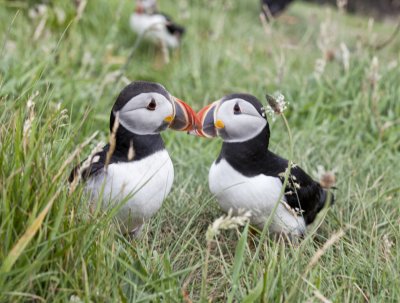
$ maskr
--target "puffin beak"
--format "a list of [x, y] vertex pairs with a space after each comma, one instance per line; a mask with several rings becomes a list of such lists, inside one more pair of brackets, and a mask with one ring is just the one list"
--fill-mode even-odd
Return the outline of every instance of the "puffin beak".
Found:
[[220, 120], [215, 121], [215, 110], [220, 106], [220, 101], [216, 101], [206, 106], [197, 113], [197, 119], [196, 130], [195, 132], [197, 136], [204, 137], [212, 138], [217, 136], [217, 129], [224, 128], [223, 122]]
[[169, 123], [169, 128], [180, 131], [190, 131], [194, 129], [196, 124], [196, 114], [194, 110], [187, 104], [181, 100], [174, 97], [171, 97], [174, 109], [174, 115], [166, 117], [164, 120]]

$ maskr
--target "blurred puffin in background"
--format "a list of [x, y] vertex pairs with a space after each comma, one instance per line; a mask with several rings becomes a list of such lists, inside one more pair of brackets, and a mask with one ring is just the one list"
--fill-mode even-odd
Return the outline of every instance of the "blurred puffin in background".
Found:
[[293, 0], [261, 0], [261, 8], [262, 12], [265, 16], [268, 21], [273, 17], [277, 16], [285, 10], [286, 8]]
[[120, 227], [124, 234], [138, 235], [144, 222], [156, 213], [171, 189], [174, 177], [174, 168], [160, 133], [168, 128], [173, 130], [186, 131], [193, 129], [196, 117], [195, 112], [184, 102], [174, 97], [160, 84], [151, 82], [137, 81], [125, 87], [119, 95], [112, 109], [110, 119], [110, 129], [115, 139], [114, 143], [108, 144], [100, 151], [73, 169], [68, 181], [76, 183], [79, 179], [85, 180], [85, 190], [90, 196], [92, 202], [101, 202], [105, 208], [111, 206], [118, 206], [117, 218], [120, 223]]
[[[262, 105], [256, 97], [248, 94], [231, 94], [205, 107], [198, 113], [197, 120], [198, 125], [196, 131], [197, 135], [204, 137], [213, 137], [220, 136], [223, 141], [221, 152], [210, 168], [209, 175], [209, 189], [216, 197], [221, 208], [228, 213], [231, 208], [235, 214], [240, 209], [251, 210], [251, 224], [262, 230], [277, 202], [284, 182], [284, 173], [288, 166], [288, 161], [275, 154], [268, 149], [270, 134], [269, 125]], [[328, 192], [296, 165], [293, 164], [284, 194], [276, 209], [269, 230], [271, 234], [285, 235], [292, 239], [296, 239], [303, 236], [306, 232], [306, 226], [314, 221], [318, 212], [324, 207], [328, 200]]]
[[130, 16], [130, 25], [132, 30], [140, 36], [153, 43], [170, 48], [176, 48], [180, 45], [182, 37], [185, 31], [185, 28], [173, 22], [170, 17], [162, 13], [158, 12], [156, 0], [137, 0], [135, 12]]

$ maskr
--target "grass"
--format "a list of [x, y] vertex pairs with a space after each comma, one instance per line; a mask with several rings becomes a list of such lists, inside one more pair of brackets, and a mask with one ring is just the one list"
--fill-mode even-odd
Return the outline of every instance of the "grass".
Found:
[[[85, 157], [98, 142], [107, 140], [109, 112], [116, 96], [125, 84], [114, 76], [129, 55], [136, 40], [128, 27], [129, 13], [133, 10], [131, 1], [90, 1], [79, 20], [71, 1], [54, 1], [42, 32], [38, 28], [41, 17], [33, 20], [28, 17], [28, 2], [0, 0], [0, 27], [0, 296], [0, 302], [114, 302], [182, 301], [289, 302], [398, 302], [400, 298], [400, 229], [399, 170], [400, 97], [399, 38], [378, 52], [374, 47], [391, 34], [394, 22], [375, 22], [372, 27], [365, 18], [345, 15], [320, 7], [297, 3], [268, 28], [263, 28], [258, 17], [258, 1], [191, 1], [183, 0], [162, 2], [161, 8], [186, 25], [188, 30], [181, 49], [172, 55], [169, 65], [161, 66], [157, 60], [157, 51], [150, 45], [141, 43], [128, 64], [124, 76], [129, 80], [140, 79], [162, 82], [171, 93], [193, 105], [196, 110], [230, 92], [241, 91], [252, 93], [263, 100], [265, 92], [281, 91], [290, 102], [286, 115], [293, 135], [293, 158], [311, 175], [320, 165], [337, 171], [336, 205], [321, 216], [304, 241], [297, 247], [274, 241], [249, 245], [247, 229], [224, 231], [208, 244], [205, 235], [209, 225], [222, 214], [208, 189], [207, 176], [209, 167], [218, 154], [221, 142], [217, 140], [204, 140], [171, 131], [163, 135], [175, 166], [176, 175], [173, 190], [157, 215], [147, 223], [142, 239], [130, 242], [121, 236], [113, 223], [113, 213], [90, 215], [82, 186], [69, 195], [66, 179], [73, 166]], [[290, 147], [285, 125], [278, 119], [271, 123], [271, 149], [288, 158]], [[327, 62], [323, 74], [315, 75], [315, 60], [325, 57], [317, 42], [325, 42], [324, 53], [335, 53], [335, 59]], [[341, 43], [345, 44], [350, 52], [349, 69], [345, 69], [341, 57]], [[65, 13], [65, 20], [56, 20], [60, 9]], [[81, 145], [97, 131], [96, 139]], [[34, 107], [27, 108], [28, 100], [34, 103]], [[320, 34], [320, 27], [327, 29], [327, 33]]]

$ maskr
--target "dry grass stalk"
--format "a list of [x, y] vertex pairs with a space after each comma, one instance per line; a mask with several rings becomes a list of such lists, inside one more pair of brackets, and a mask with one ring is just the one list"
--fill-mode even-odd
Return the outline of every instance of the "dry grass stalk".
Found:
[[[259, 17], [263, 28], [265, 32], [265, 34], [269, 36], [271, 33], [271, 27], [268, 23], [268, 22], [264, 13], [260, 13]], [[269, 13], [270, 15], [269, 9], [266, 5], [262, 8], [266, 7], [266, 9]]]
[[322, 302], [325, 303], [332, 303], [332, 301], [328, 299], [320, 292], [318, 290], [314, 290], [314, 296]]
[[170, 62], [170, 58], [168, 46], [166, 45], [165, 41], [164, 41], [160, 39], [160, 45], [161, 51], [163, 58], [164, 64], [168, 64]]
[[386, 234], [385, 234], [382, 239], [382, 249], [384, 256], [386, 260], [389, 260], [392, 254], [392, 247], [394, 246], [394, 242], [391, 240], [390, 240], [388, 235]]
[[33, 37], [33, 41], [35, 41], [39, 39], [42, 34], [45, 27], [45, 25], [47, 21], [47, 14], [45, 14], [41, 19], [38, 25], [35, 30]]
[[55, 194], [51, 198], [45, 207], [39, 214], [32, 222], [26, 230], [25, 232], [19, 239], [8, 254], [3, 263], [0, 269], [0, 272], [4, 273], [9, 272], [17, 260], [40, 228], [47, 214], [50, 210], [54, 202], [60, 193], [63, 187], [59, 187]]
[[76, 21], [79, 21], [82, 17], [87, 4], [87, 0], [75, 0], [75, 3], [77, 7], [77, 10]]
[[378, 57], [374, 56], [371, 62], [367, 76], [367, 80], [370, 86], [371, 90], [371, 109], [376, 124], [379, 131], [379, 136], [382, 137], [384, 132], [383, 124], [381, 120], [381, 116], [379, 110], [379, 88], [378, 90], [379, 85], [379, 81], [381, 78], [379, 71], [379, 62]]
[[348, 73], [350, 68], [350, 53], [348, 48], [346, 44], [342, 42], [340, 45], [342, 57], [342, 61], [345, 72]]
[[32, 96], [28, 99], [26, 107], [27, 107], [28, 116], [26, 120], [24, 121], [23, 132], [23, 144], [24, 152], [26, 153], [29, 141], [32, 124], [35, 117], [35, 103], [33, 100], [40, 94], [37, 90]]
[[240, 226], [244, 225], [249, 221], [251, 216], [251, 213], [252, 212], [240, 209], [239, 208], [237, 216], [233, 216], [233, 211], [231, 208], [226, 216], [222, 216], [214, 221], [208, 228], [206, 234], [207, 246], [205, 260], [205, 264], [203, 268], [202, 278], [201, 295], [203, 299], [206, 297], [206, 284], [208, 272], [208, 267], [209, 259], [212, 247], [212, 241], [220, 232], [220, 230], [234, 229]]
[[251, 215], [251, 211], [239, 210], [237, 216], [233, 216], [233, 211], [231, 208], [226, 216], [222, 216], [214, 221], [208, 228], [206, 235], [207, 242], [208, 241], [210, 241], [216, 236], [220, 233], [220, 230], [234, 229], [240, 226], [244, 226], [250, 219]]
[[319, 259], [324, 255], [326, 251], [342, 237], [346, 234], [345, 233], [344, 230], [340, 229], [340, 230], [331, 236], [320, 249], [316, 252], [311, 260], [307, 266], [306, 271], [307, 272], [318, 263]]
[[337, 0], [336, 3], [337, 1], [337, 6], [340, 12], [344, 12], [348, 3], [348, 0]]
[[116, 134], [119, 127], [119, 112], [116, 112], [115, 115], [115, 120], [113, 125], [112, 130], [110, 134], [109, 142], [110, 146], [108, 151], [106, 155], [106, 159], [104, 169], [107, 173], [108, 166], [110, 162], [112, 156], [115, 150], [116, 146]]
[[130, 144], [130, 145], [127, 156], [128, 160], [130, 161], [134, 158], [135, 154], [135, 151], [133, 146], [133, 142], [131, 139]]

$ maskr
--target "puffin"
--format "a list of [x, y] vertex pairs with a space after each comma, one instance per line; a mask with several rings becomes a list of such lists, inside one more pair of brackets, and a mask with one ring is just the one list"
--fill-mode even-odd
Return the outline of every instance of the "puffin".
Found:
[[270, 17], [272, 16], [274, 17], [282, 13], [286, 8], [293, 0], [261, 0], [261, 10], [264, 15], [269, 22]]
[[101, 150], [73, 169], [69, 177], [69, 183], [78, 180], [85, 180], [84, 189], [93, 203], [101, 203], [103, 208], [117, 207], [117, 217], [120, 229], [124, 233], [136, 238], [140, 233], [144, 222], [157, 212], [171, 189], [174, 177], [174, 168], [160, 133], [168, 128], [179, 131], [191, 131], [195, 124], [196, 114], [190, 106], [170, 94], [161, 84], [142, 81], [135, 81], [126, 86], [120, 93], [112, 108], [110, 116], [110, 131], [115, 140], [104, 146]]
[[301, 239], [306, 233], [306, 227], [314, 221], [317, 215], [328, 202], [328, 190], [315, 181], [297, 165], [292, 165], [288, 181], [278, 205], [276, 207], [284, 182], [284, 177], [288, 164], [287, 160], [269, 150], [270, 127], [262, 104], [255, 96], [243, 93], [234, 93], [226, 96], [208, 105], [198, 112], [196, 129], [194, 133], [201, 137], [221, 137], [223, 141], [222, 147], [218, 157], [213, 163], [210, 169], [208, 178], [210, 191], [216, 198], [223, 211], [227, 212], [231, 209], [236, 214], [241, 210], [249, 210], [251, 214], [250, 223], [259, 230], [263, 230], [264, 226], [275, 208], [275, 211], [269, 227], [269, 235], [283, 235], [291, 239]]
[[185, 31], [184, 27], [174, 23], [170, 17], [165, 14], [158, 12], [156, 0], [137, 0], [135, 12], [130, 16], [130, 26], [132, 30], [140, 36], [142, 36], [149, 41], [156, 44], [160, 43], [170, 48], [176, 48], [180, 45], [181, 39]]

